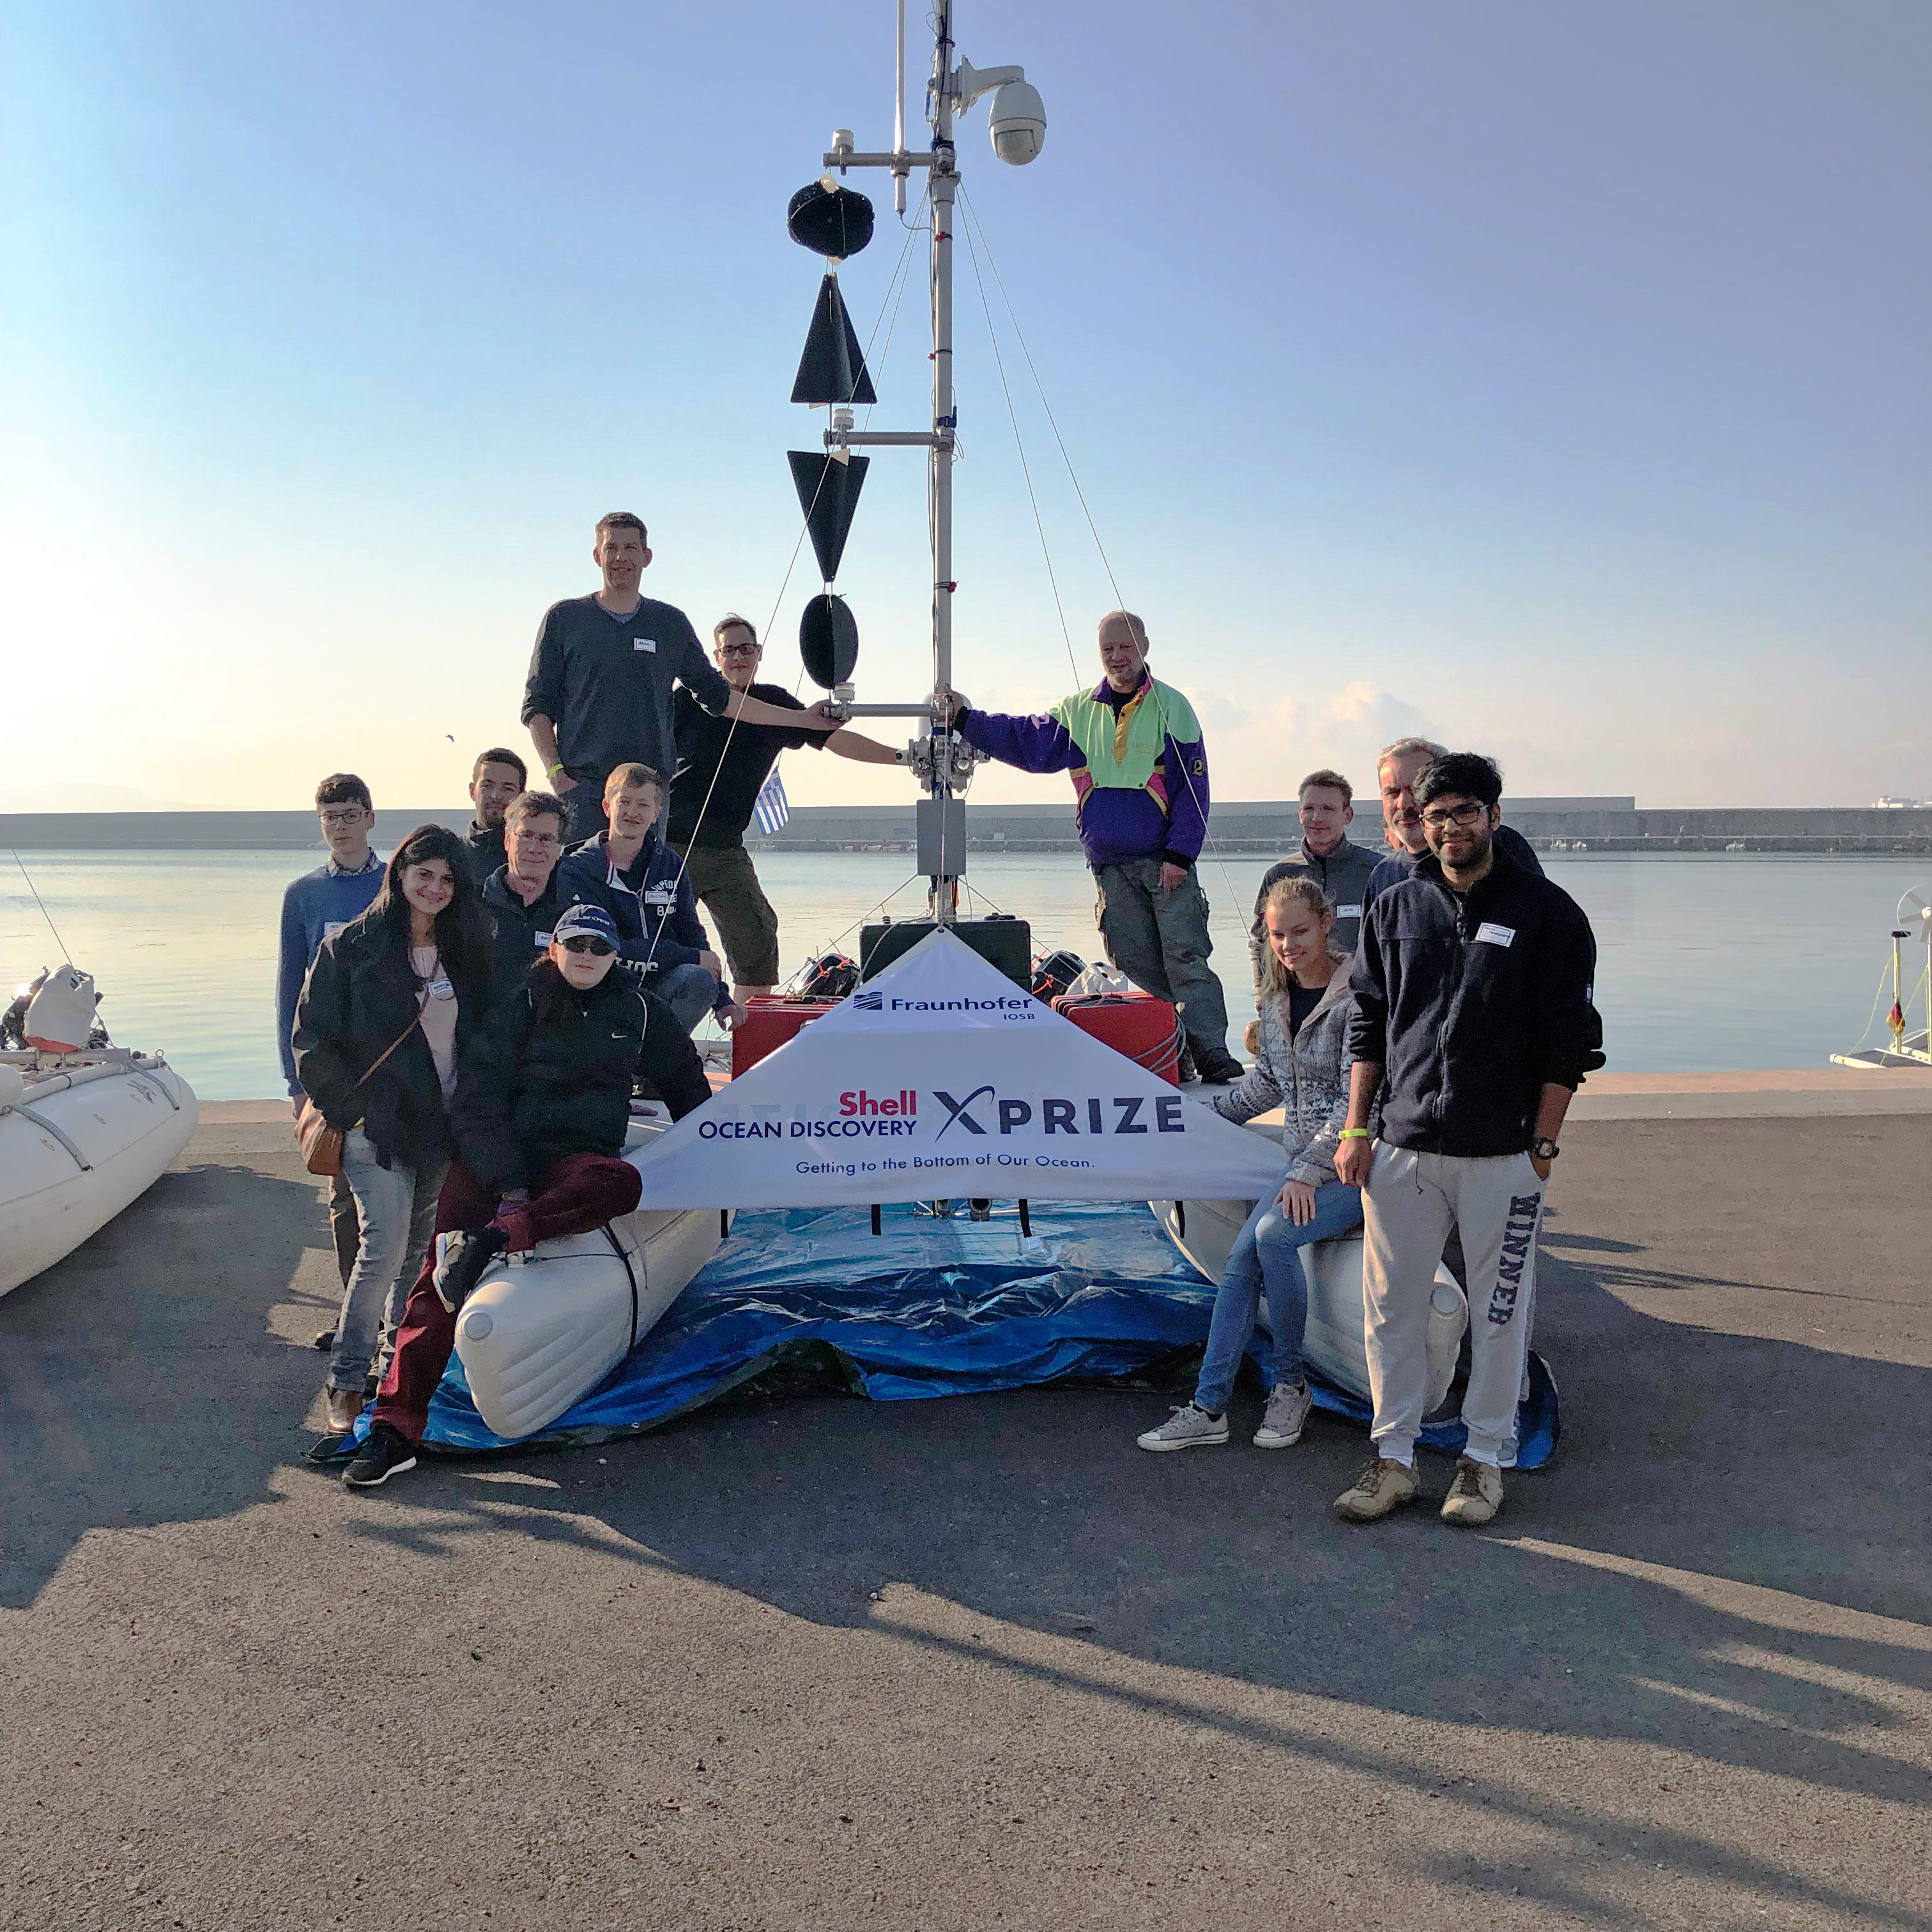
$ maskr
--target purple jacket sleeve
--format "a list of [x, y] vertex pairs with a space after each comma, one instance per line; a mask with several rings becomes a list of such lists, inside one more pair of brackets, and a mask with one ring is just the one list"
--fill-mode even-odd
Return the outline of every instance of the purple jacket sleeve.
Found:
[[1162, 856], [1166, 861], [1190, 868], [1197, 860], [1204, 840], [1210, 800], [1208, 765], [1203, 740], [1180, 744], [1169, 734], [1164, 740], [1163, 758], [1169, 811], [1168, 835]]
[[1059, 722], [1048, 716], [1024, 716], [973, 710], [967, 712], [957, 726], [962, 735], [974, 748], [1002, 762], [1036, 774], [1072, 770], [1085, 764], [1085, 756], [1072, 736]]

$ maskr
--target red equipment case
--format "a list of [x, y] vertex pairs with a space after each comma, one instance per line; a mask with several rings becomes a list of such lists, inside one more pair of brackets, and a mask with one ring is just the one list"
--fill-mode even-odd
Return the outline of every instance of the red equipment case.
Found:
[[1123, 993], [1058, 996], [1052, 1003], [1055, 1010], [1091, 1035], [1173, 1084], [1179, 1085], [1179, 1063], [1184, 1038], [1174, 1004], [1140, 990]]
[[806, 1023], [833, 1010], [842, 1002], [835, 998], [791, 998], [778, 995], [753, 995], [748, 1001], [748, 1016], [744, 1023], [734, 1030], [731, 1036], [732, 1072], [734, 1079], [788, 1041]]

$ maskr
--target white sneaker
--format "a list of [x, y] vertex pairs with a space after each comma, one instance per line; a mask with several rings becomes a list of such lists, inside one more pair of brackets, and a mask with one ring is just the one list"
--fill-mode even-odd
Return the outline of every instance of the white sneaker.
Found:
[[1300, 1439], [1312, 1408], [1312, 1395], [1305, 1384], [1286, 1385], [1278, 1384], [1269, 1396], [1262, 1424], [1252, 1438], [1255, 1447], [1275, 1450], [1294, 1445]]
[[1226, 1415], [1215, 1418], [1191, 1402], [1174, 1410], [1166, 1423], [1138, 1436], [1138, 1447], [1152, 1451], [1172, 1451], [1198, 1445], [1226, 1444], [1229, 1439]]

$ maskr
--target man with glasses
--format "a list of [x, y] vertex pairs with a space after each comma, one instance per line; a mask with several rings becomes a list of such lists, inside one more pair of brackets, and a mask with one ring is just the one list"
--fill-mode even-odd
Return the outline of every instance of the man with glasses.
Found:
[[[715, 715], [703, 708], [687, 688], [680, 688], [673, 701], [677, 764], [666, 832], [667, 844], [685, 864], [693, 892], [716, 923], [731, 970], [734, 1003], [771, 992], [778, 975], [778, 922], [743, 842], [759, 796], [782, 751], [820, 746], [855, 761], [883, 764], [904, 764], [905, 754], [844, 727], [826, 736], [812, 728], [782, 730]], [[714, 628], [714, 656], [718, 670], [732, 690], [778, 710], [808, 716], [795, 698], [776, 685], [754, 682], [763, 651], [751, 622], [729, 613]]]
[[[1363, 890], [1364, 903], [1372, 902], [1379, 892], [1407, 877], [1429, 850], [1414, 793], [1417, 782], [1433, 760], [1444, 754], [1444, 747], [1420, 736], [1397, 739], [1379, 754], [1377, 769], [1388, 855], [1373, 866]], [[1512, 828], [1498, 822], [1492, 842], [1516, 863], [1540, 875], [1543, 870], [1530, 843]]]
[[[386, 867], [369, 843], [374, 820], [370, 794], [366, 784], [354, 773], [338, 772], [325, 778], [316, 788], [315, 802], [329, 857], [325, 865], [292, 880], [285, 890], [280, 920], [276, 1000], [277, 1038], [280, 1063], [294, 1116], [298, 1118], [306, 1095], [296, 1078], [292, 1040], [296, 1007], [304, 980], [321, 945], [366, 910], [382, 886]], [[345, 1288], [359, 1250], [359, 1228], [355, 1204], [346, 1180], [338, 1174], [331, 1184], [331, 1236]], [[332, 1344], [333, 1331], [326, 1331], [316, 1346]]]
[[505, 1252], [524, 1252], [541, 1241], [590, 1231], [635, 1209], [642, 1185], [637, 1169], [623, 1158], [633, 1082], [641, 1073], [677, 1120], [704, 1103], [710, 1091], [695, 1048], [666, 1006], [614, 968], [619, 950], [616, 927], [602, 906], [578, 904], [560, 914], [544, 961], [515, 996], [500, 1003], [465, 1053], [451, 1116], [458, 1154], [437, 1203], [438, 1251], [426, 1261], [407, 1301], [366, 1442], [343, 1477], [350, 1487], [374, 1488], [414, 1465], [433, 1396], [453, 1350], [457, 1313], [490, 1263]]
[[639, 580], [653, 559], [644, 524], [632, 512], [608, 514], [597, 524], [592, 554], [604, 580], [597, 592], [554, 604], [544, 616], [532, 652], [522, 713], [552, 789], [572, 808], [572, 841], [586, 840], [605, 828], [604, 796], [609, 774], [622, 763], [640, 762], [662, 773], [674, 770], [674, 690], [681, 685], [706, 709], [748, 723], [830, 733], [838, 724], [819, 706], [793, 714], [730, 687], [705, 656], [686, 615], [676, 607], [642, 596]]
[[505, 747], [493, 747], [479, 753], [473, 764], [469, 793], [475, 813], [466, 841], [473, 879], [478, 890], [507, 860], [505, 830], [506, 814], [512, 802], [526, 788], [526, 766], [518, 753]]
[[524, 790], [512, 800], [502, 820], [506, 861], [482, 883], [482, 905], [494, 925], [493, 998], [501, 998], [515, 991], [550, 944], [556, 920], [567, 902], [559, 897], [555, 871], [562, 853], [568, 808], [562, 800], [548, 793]]
[[1375, 898], [1364, 917], [1350, 982], [1356, 1004], [1348, 1115], [1334, 1164], [1342, 1183], [1364, 1189], [1366, 1336], [1375, 1454], [1334, 1508], [1352, 1522], [1380, 1519], [1417, 1493], [1414, 1453], [1422, 1420], [1433, 1276], [1451, 1223], [1459, 1226], [1466, 1264], [1470, 1366], [1461, 1415], [1468, 1438], [1441, 1515], [1453, 1525], [1478, 1526], [1493, 1519], [1502, 1498], [1502, 1468], [1512, 1466], [1533, 1312], [1537, 1242], [1546, 1190], [1570, 1100], [1588, 1072], [1604, 1065], [1601, 1022], [1592, 1003], [1596, 947], [1587, 917], [1562, 888], [1516, 863], [1496, 839], [1502, 776], [1490, 759], [1463, 752], [1435, 758], [1413, 789], [1429, 851], [1408, 877]]

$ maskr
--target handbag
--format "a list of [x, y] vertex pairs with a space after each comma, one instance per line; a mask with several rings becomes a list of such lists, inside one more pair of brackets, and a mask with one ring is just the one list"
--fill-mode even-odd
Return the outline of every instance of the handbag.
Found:
[[[316, 1176], [335, 1177], [342, 1172], [344, 1131], [332, 1125], [312, 1100], [306, 1099], [296, 1122], [296, 1134], [307, 1171]], [[366, 1082], [404, 1042], [419, 1022], [420, 1010], [398, 1037], [351, 1088], [351, 1094]]]

